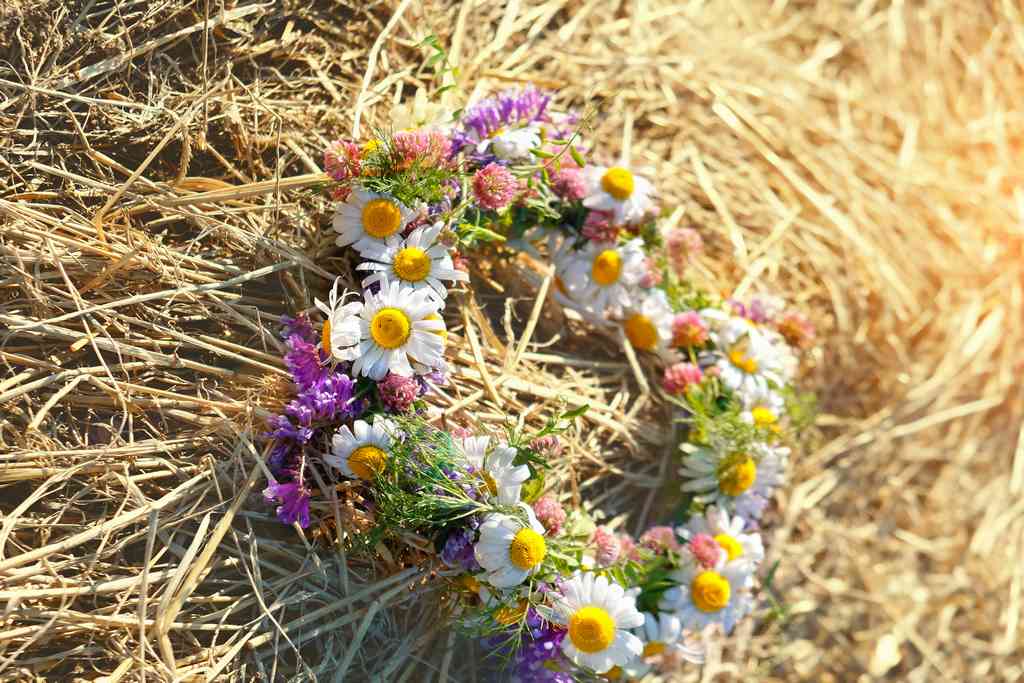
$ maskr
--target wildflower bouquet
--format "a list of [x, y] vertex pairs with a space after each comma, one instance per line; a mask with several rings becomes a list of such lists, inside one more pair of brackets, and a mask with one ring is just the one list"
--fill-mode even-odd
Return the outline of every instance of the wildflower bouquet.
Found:
[[[803, 316], [766, 297], [745, 303], [716, 300], [685, 282], [685, 265], [701, 251], [700, 235], [687, 228], [661, 232], [653, 185], [627, 168], [588, 165], [580, 117], [550, 110], [551, 96], [533, 88], [518, 88], [477, 103], [451, 121], [393, 133], [379, 131], [368, 142], [338, 141], [324, 155], [332, 195], [339, 200], [333, 222], [338, 246], [352, 248], [361, 258], [362, 292], [341, 292], [336, 280], [326, 303], [316, 300], [322, 323], [300, 316], [286, 325], [287, 362], [297, 396], [271, 424], [270, 470], [275, 480], [266, 491], [283, 523], [310, 525], [312, 491], [345, 494], [345, 516], [336, 541], [371, 555], [389, 547], [433, 567], [450, 588], [447, 603], [453, 626], [483, 640], [521, 680], [571, 680], [588, 675], [639, 679], [655, 666], [665, 669], [702, 660], [704, 641], [717, 631], [727, 633], [752, 610], [764, 549], [758, 522], [782, 479], [806, 406], [794, 387], [800, 350], [811, 344], [813, 331]], [[451, 289], [469, 281], [461, 252], [502, 240], [553, 261], [558, 301], [633, 349], [661, 359], [663, 394], [683, 424], [675, 525], [654, 527], [636, 539], [598, 524], [601, 514], [567, 500], [545, 474], [577, 412], [555, 416], [536, 434], [510, 423], [502, 434], [434, 426], [424, 395], [446, 381], [444, 309]]]

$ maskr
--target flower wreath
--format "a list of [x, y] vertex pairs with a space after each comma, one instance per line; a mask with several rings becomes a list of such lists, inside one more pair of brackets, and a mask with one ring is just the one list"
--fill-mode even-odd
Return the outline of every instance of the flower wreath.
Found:
[[[551, 95], [527, 86], [505, 91], [460, 113], [453, 123], [378, 134], [366, 142], [335, 141], [325, 153], [325, 166], [337, 207], [332, 224], [339, 244], [359, 254], [362, 293], [341, 292], [336, 280], [326, 303], [318, 300], [319, 330], [304, 314], [286, 323], [286, 361], [297, 395], [271, 423], [269, 469], [275, 479], [264, 492], [283, 523], [310, 526], [310, 496], [339, 477], [351, 480], [342, 535], [349, 552], [379, 553], [381, 544], [427, 539], [416, 548], [444, 567], [437, 575], [450, 583], [454, 625], [486, 641], [523, 680], [571, 680], [583, 674], [637, 679], [653, 668], [702, 661], [705, 640], [717, 630], [727, 634], [754, 606], [758, 572], [765, 555], [758, 522], [784, 477], [791, 449], [808, 408], [794, 388], [799, 353], [813, 344], [813, 329], [803, 315], [766, 296], [746, 303], [716, 300], [683, 278], [688, 263], [703, 248], [699, 234], [687, 227], [663, 231], [652, 184], [626, 167], [590, 165], [584, 160], [581, 117], [551, 110]], [[470, 280], [460, 251], [500, 239], [554, 263], [554, 299], [592, 325], [618, 335], [628, 351], [650, 354], [663, 365], [661, 388], [687, 429], [680, 448], [680, 523], [651, 528], [637, 540], [596, 523], [597, 515], [580, 507], [565, 508], [556, 492], [543, 493], [547, 463], [560, 449], [559, 435], [580, 412], [560, 414], [533, 435], [511, 426], [501, 435], [431, 425], [422, 396], [446, 380], [444, 308], [451, 288]]]

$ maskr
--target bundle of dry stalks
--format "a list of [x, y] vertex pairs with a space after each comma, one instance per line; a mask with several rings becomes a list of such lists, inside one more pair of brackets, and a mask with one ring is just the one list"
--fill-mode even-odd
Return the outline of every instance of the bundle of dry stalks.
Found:
[[[325, 231], [328, 203], [305, 189], [319, 174], [319, 151], [329, 138], [387, 120], [390, 103], [430, 81], [418, 43], [431, 32], [448, 45], [464, 92], [528, 80], [556, 89], [562, 105], [598, 104], [600, 115], [587, 137], [610, 156], [623, 154], [655, 180], [678, 221], [700, 229], [710, 247], [694, 278], [719, 290], [787, 292], [815, 316], [822, 338], [813, 373], [823, 412], [819, 448], [797, 461], [771, 554], [781, 561], [773, 584], [788, 608], [784, 620], [745, 623], [726, 650], [679, 680], [1016, 680], [1023, 674], [1019, 620], [1024, 572], [1024, 448], [1020, 444], [1021, 271], [1024, 174], [1012, 166], [1024, 142], [1024, 121], [1013, 97], [1021, 85], [1021, 15], [1014, 3], [884, 2], [523, 0], [499, 3], [170, 0], [160, 3], [51, 0], [0, 8], [0, 325], [4, 368], [0, 386], [0, 678], [70, 680], [342, 679], [370, 670], [381, 680], [474, 680], [475, 661], [452, 655], [453, 639], [421, 592], [444, 584], [418, 569], [362, 565], [276, 524], [259, 498], [262, 420], [284, 395], [277, 318], [307, 307], [336, 273], [350, 274]], [[460, 369], [438, 404], [457, 422], [467, 410], [497, 424], [510, 414], [536, 425], [560, 405], [590, 404], [556, 473], [612, 514], [643, 505], [630, 524], [658, 517], [654, 496], [668, 463], [660, 412], [607, 343], [543, 318], [518, 268], [480, 263], [475, 298], [460, 301], [451, 352]]]

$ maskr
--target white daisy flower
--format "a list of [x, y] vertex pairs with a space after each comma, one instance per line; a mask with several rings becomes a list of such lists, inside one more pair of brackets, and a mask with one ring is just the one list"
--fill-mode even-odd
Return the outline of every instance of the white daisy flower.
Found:
[[634, 175], [629, 169], [619, 167], [586, 166], [583, 172], [588, 191], [582, 203], [588, 208], [612, 213], [617, 224], [628, 224], [640, 222], [653, 207], [652, 195], [653, 187], [649, 181], [642, 177]]
[[321, 341], [322, 349], [338, 360], [352, 360], [355, 356], [354, 346], [358, 344], [360, 336], [359, 315], [363, 306], [362, 301], [344, 302], [349, 293], [342, 294], [339, 298], [338, 287], [340, 278], [336, 278], [329, 295], [329, 303], [325, 304], [318, 299], [314, 299], [315, 305], [326, 317], [322, 330]]
[[779, 385], [785, 384], [782, 373], [783, 361], [781, 353], [767, 336], [754, 323], [742, 318], [732, 318], [712, 334], [717, 349], [715, 366], [718, 368], [723, 385], [737, 393], [744, 402], [754, 395], [762, 393], [770, 387], [770, 382]]
[[780, 430], [778, 423], [785, 410], [785, 401], [780, 394], [769, 387], [765, 386], [749, 392], [743, 397], [744, 409], [740, 414], [740, 418], [747, 423], [776, 431]]
[[339, 470], [346, 476], [371, 481], [384, 470], [388, 461], [396, 427], [394, 423], [385, 418], [377, 417], [372, 424], [360, 419], [355, 420], [351, 430], [346, 426], [340, 427], [332, 438], [331, 453], [324, 456], [324, 461]]
[[354, 375], [363, 375], [375, 380], [383, 379], [389, 372], [404, 376], [413, 376], [414, 370], [420, 374], [446, 367], [443, 357], [446, 332], [444, 323], [439, 313], [443, 303], [428, 289], [415, 290], [384, 278], [377, 293], [365, 292], [365, 302], [360, 313], [360, 338], [352, 369]]
[[529, 507], [525, 503], [522, 507], [528, 519], [525, 523], [516, 517], [500, 513], [489, 513], [479, 528], [479, 538], [474, 549], [475, 559], [487, 573], [482, 578], [496, 588], [509, 588], [521, 584], [540, 567], [547, 553], [547, 546], [543, 536], [544, 528]]
[[714, 568], [706, 568], [696, 564], [689, 564], [670, 573], [669, 578], [677, 585], [665, 591], [659, 603], [659, 611], [675, 613], [684, 628], [699, 631], [710, 625], [720, 624], [726, 633], [730, 632], [738, 621], [748, 613], [752, 606], [752, 597], [749, 591], [751, 564], [738, 562], [721, 562]]
[[504, 442], [499, 442], [490, 449], [490, 436], [467, 437], [455, 443], [460, 447], [468, 462], [479, 471], [491, 498], [500, 505], [513, 505], [519, 502], [522, 486], [530, 477], [529, 467], [525, 464], [516, 466], [514, 460], [518, 451]]
[[656, 288], [650, 292], [626, 313], [622, 322], [623, 330], [631, 345], [639, 351], [660, 352], [666, 350], [672, 339], [672, 325], [674, 313], [664, 291]]
[[652, 669], [650, 659], [656, 657], [667, 663], [679, 663], [683, 661], [700, 664], [704, 661], [704, 648], [702, 643], [691, 638], [684, 632], [681, 620], [673, 613], [663, 612], [656, 616], [650, 613], [643, 613], [644, 621], [642, 628], [637, 630], [637, 634], [641, 639], [644, 645], [640, 660], [625, 668], [625, 672], [632, 678], [640, 678]]
[[384, 242], [374, 241], [366, 245], [361, 254], [367, 261], [357, 266], [357, 270], [368, 270], [374, 272], [362, 282], [366, 288], [384, 280], [397, 281], [414, 289], [428, 288], [444, 299], [448, 293], [443, 281], [469, 281], [469, 274], [456, 269], [447, 247], [436, 240], [444, 226], [441, 221], [432, 225], [417, 228], [406, 238], [391, 234]]
[[681, 487], [683, 491], [696, 493], [695, 501], [707, 505], [716, 505], [750, 520], [760, 518], [775, 489], [782, 483], [790, 449], [761, 443], [754, 443], [748, 452], [726, 452], [707, 447], [685, 443], [679, 448], [686, 454], [679, 472], [687, 480]]
[[704, 514], [692, 516], [681, 531], [683, 538], [690, 539], [699, 534], [705, 534], [712, 537], [725, 552], [727, 561], [744, 561], [758, 566], [764, 559], [764, 548], [760, 534], [756, 532], [746, 533], [746, 520], [739, 515], [731, 516], [725, 509], [712, 505], [705, 509]]
[[532, 150], [540, 147], [541, 143], [540, 129], [536, 125], [511, 129], [499, 129], [486, 138], [478, 142], [476, 149], [477, 153], [481, 154], [490, 153], [502, 160], [511, 161], [530, 161]]
[[414, 216], [415, 212], [393, 197], [368, 191], [360, 186], [355, 186], [346, 201], [338, 203], [333, 221], [333, 228], [338, 234], [336, 241], [338, 246], [352, 245], [359, 253], [389, 237], [400, 234]]
[[561, 255], [560, 261], [556, 263], [556, 273], [567, 296], [580, 307], [588, 310], [599, 316], [620, 316], [623, 308], [631, 306], [640, 291], [639, 283], [646, 272], [645, 257], [642, 240], [638, 238], [621, 245], [591, 242], [581, 249]]
[[589, 668], [598, 673], [604, 673], [616, 666], [623, 667], [642, 654], [643, 644], [630, 630], [641, 626], [645, 618], [636, 610], [635, 598], [626, 595], [623, 587], [601, 575], [589, 572], [582, 574], [578, 573], [561, 585], [561, 597], [554, 597], [551, 621], [567, 627], [568, 632], [562, 643], [563, 653], [577, 665]]

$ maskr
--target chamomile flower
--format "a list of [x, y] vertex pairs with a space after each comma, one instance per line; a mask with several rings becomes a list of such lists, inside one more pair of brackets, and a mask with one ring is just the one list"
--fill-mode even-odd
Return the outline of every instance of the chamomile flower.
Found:
[[366, 291], [364, 305], [360, 313], [360, 339], [352, 370], [353, 375], [363, 375], [375, 380], [383, 379], [389, 371], [398, 375], [411, 376], [415, 370], [421, 374], [446, 367], [443, 359], [446, 330], [439, 313], [443, 303], [428, 289], [415, 290], [384, 278], [377, 293]]
[[776, 431], [780, 428], [778, 423], [784, 412], [786, 406], [783, 398], [779, 393], [766, 386], [749, 392], [744, 398], [744, 408], [739, 417], [746, 423]]
[[659, 611], [672, 612], [677, 616], [684, 628], [698, 630], [714, 624], [720, 624], [726, 633], [730, 632], [738, 621], [748, 613], [752, 606], [752, 598], [749, 590], [751, 565], [747, 563], [722, 561], [712, 569], [691, 563], [670, 573], [668, 578], [677, 585], [665, 591], [659, 603]]
[[518, 451], [504, 442], [499, 442], [491, 449], [489, 436], [466, 437], [456, 442], [471, 465], [478, 470], [486, 486], [488, 494], [500, 505], [513, 505], [519, 502], [522, 484], [530, 478], [530, 471], [527, 465], [515, 465], [514, 461]]
[[754, 395], [763, 393], [771, 384], [782, 385], [785, 381], [782, 374], [783, 366], [783, 355], [767, 335], [752, 322], [741, 318], [732, 318], [720, 326], [712, 337], [719, 351], [715, 364], [719, 371], [722, 383], [737, 394], [745, 402]]
[[681, 620], [673, 613], [663, 612], [656, 616], [651, 613], [643, 613], [644, 621], [643, 626], [636, 631], [643, 643], [643, 649], [640, 660], [625, 669], [633, 678], [638, 678], [646, 674], [651, 668], [650, 659], [660, 657], [663, 662], [677, 663], [683, 661], [699, 664], [704, 662], [704, 648], [702, 643], [693, 641], [684, 631]]
[[753, 443], [748, 452], [731, 452], [685, 443], [680, 448], [686, 454], [679, 472], [687, 480], [681, 487], [683, 491], [695, 493], [697, 502], [709, 505], [716, 505], [747, 519], [758, 519], [762, 513], [775, 489], [782, 483], [789, 452], [788, 448], [776, 447], [761, 443]]
[[324, 313], [326, 319], [322, 327], [321, 344], [323, 350], [338, 360], [352, 360], [355, 356], [354, 346], [359, 342], [360, 337], [359, 314], [363, 306], [362, 302], [358, 301], [343, 303], [348, 294], [338, 295], [339, 279], [336, 279], [330, 292], [328, 305], [318, 299], [314, 299], [314, 303], [319, 310]]
[[540, 128], [532, 125], [518, 128], [506, 129], [500, 128], [478, 142], [476, 149], [477, 153], [482, 154], [489, 153], [504, 161], [529, 161], [531, 157], [531, 150], [541, 147]]
[[587, 195], [583, 201], [584, 206], [593, 210], [611, 212], [617, 224], [630, 224], [640, 222], [653, 207], [652, 199], [653, 187], [649, 181], [642, 177], [634, 175], [630, 170], [620, 167], [587, 166], [583, 171], [588, 190]]
[[591, 242], [581, 249], [560, 254], [560, 259], [556, 264], [556, 274], [567, 297], [578, 306], [600, 317], [609, 315], [617, 317], [637, 299], [640, 281], [646, 272], [645, 257], [641, 239], [635, 239], [621, 245]]
[[589, 572], [576, 574], [562, 584], [560, 597], [554, 597], [551, 622], [567, 627], [567, 634], [562, 642], [562, 652], [577, 665], [589, 668], [598, 673], [604, 673], [616, 666], [623, 667], [642, 654], [643, 648], [641, 640], [629, 630], [642, 626], [644, 618], [636, 608], [635, 598], [627, 595], [622, 586], [602, 575]]
[[374, 271], [362, 283], [366, 287], [384, 280], [396, 281], [414, 289], [430, 289], [443, 299], [448, 295], [443, 281], [469, 281], [468, 273], [455, 269], [447, 247], [437, 241], [444, 225], [441, 221], [432, 225], [417, 228], [407, 237], [403, 238], [398, 235], [391, 235], [384, 241], [371, 241], [360, 253], [367, 261], [357, 266], [357, 270]]
[[359, 186], [355, 186], [347, 200], [338, 204], [333, 222], [333, 228], [338, 234], [336, 241], [338, 246], [351, 245], [361, 254], [370, 247], [381, 243], [389, 237], [399, 235], [414, 216], [414, 212], [394, 197], [369, 191]]
[[482, 577], [492, 586], [500, 589], [509, 588], [521, 584], [540, 567], [547, 553], [547, 546], [543, 535], [544, 529], [528, 505], [521, 505], [527, 517], [526, 523], [517, 517], [500, 513], [488, 514], [479, 528], [479, 539], [474, 549], [475, 559], [486, 572]]
[[342, 472], [345, 476], [371, 481], [385, 469], [390, 455], [395, 429], [395, 424], [385, 418], [377, 417], [372, 424], [360, 419], [355, 420], [351, 429], [343, 424], [332, 438], [331, 453], [324, 456], [324, 461]]
[[639, 303], [626, 312], [622, 324], [624, 333], [634, 348], [641, 351], [658, 352], [665, 350], [672, 339], [673, 311], [663, 290], [656, 289], [644, 296]]
[[736, 515], [732, 516], [724, 509], [713, 505], [706, 508], [703, 515], [693, 515], [683, 529], [681, 534], [688, 539], [700, 534], [705, 534], [712, 537], [726, 555], [727, 561], [744, 561], [757, 566], [764, 558], [764, 549], [760, 534], [756, 532], [746, 533], [746, 522], [743, 517]]

